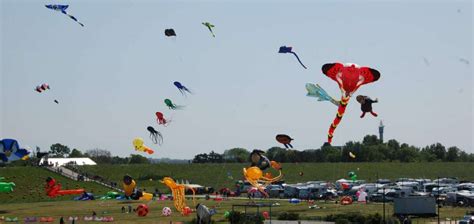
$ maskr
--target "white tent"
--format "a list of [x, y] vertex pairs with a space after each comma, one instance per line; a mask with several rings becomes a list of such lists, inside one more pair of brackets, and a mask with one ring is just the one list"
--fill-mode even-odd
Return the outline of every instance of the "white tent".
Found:
[[46, 159], [47, 164], [51, 165], [55, 167], [62, 166], [72, 162], [75, 165], [97, 165], [94, 161], [89, 158], [85, 157], [83, 158], [46, 158], [48, 159], [43, 158], [40, 160], [40, 164], [43, 164], [45, 161]]

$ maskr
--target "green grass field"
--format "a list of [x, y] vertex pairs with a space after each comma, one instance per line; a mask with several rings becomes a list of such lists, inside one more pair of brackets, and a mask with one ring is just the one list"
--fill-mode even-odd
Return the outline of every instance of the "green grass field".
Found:
[[[288, 183], [293, 183], [304, 182], [312, 180], [325, 180], [334, 181], [341, 178], [347, 178], [348, 171], [356, 171], [359, 180], [375, 181], [378, 178], [383, 178], [394, 179], [402, 177], [423, 178], [429, 178], [434, 179], [438, 177], [457, 177], [461, 180], [474, 180], [474, 163], [301, 163], [299, 164], [283, 164], [284, 180]], [[249, 164], [153, 164], [151, 165], [111, 165], [87, 166], [82, 168], [84, 171], [99, 175], [107, 179], [120, 183], [124, 174], [128, 174], [136, 179], [140, 188], [145, 188], [150, 191], [156, 187], [162, 190], [166, 190], [165, 186], [158, 181], [163, 177], [168, 175], [176, 180], [188, 180], [192, 183], [214, 187], [218, 189], [222, 187], [229, 187], [233, 188], [236, 180], [242, 179], [242, 168]], [[227, 172], [231, 173], [232, 179], [228, 177]], [[301, 171], [305, 174], [302, 176], [298, 175]]]
[[[71, 201], [74, 196], [66, 196], [50, 199], [45, 195], [44, 186], [46, 177], [51, 176], [55, 178], [63, 185], [63, 189], [82, 188], [99, 196], [110, 190], [97, 184], [80, 182], [67, 179], [41, 168], [27, 167], [0, 168], [0, 176], [5, 177], [7, 182], [16, 182], [15, 192], [9, 193], [0, 193], [0, 216], [23, 218], [29, 216], [52, 216], [57, 219], [62, 216], [66, 217], [91, 215], [94, 210], [100, 215], [104, 212], [108, 216], [112, 216], [120, 223], [169, 223], [169, 221], [190, 221], [193, 217], [183, 217], [175, 212], [171, 217], [161, 217], [161, 209], [165, 206], [171, 207], [175, 211], [170, 201], [160, 201], [144, 202], [149, 204], [151, 212], [147, 217], [139, 217], [134, 214], [122, 214], [119, 209], [130, 204], [135, 207], [142, 202], [134, 201], [118, 201], [114, 200], [106, 201]], [[285, 175], [285, 180], [289, 183], [305, 182], [311, 180], [334, 180], [346, 177], [348, 171], [355, 170], [360, 179], [372, 181], [378, 178], [385, 178], [394, 179], [400, 177], [428, 178], [445, 177], [457, 177], [462, 180], [474, 180], [474, 163], [340, 163], [304, 164], [283, 164], [283, 171]], [[124, 174], [129, 174], [135, 177], [140, 188], [147, 188], [150, 192], [156, 187], [166, 192], [170, 192], [158, 180], [165, 176], [170, 176], [178, 180], [185, 179], [201, 185], [217, 187], [232, 187], [235, 181], [241, 179], [241, 170], [244, 164], [156, 164], [152, 165], [106, 165], [83, 167], [83, 170], [120, 183]], [[307, 203], [291, 204], [286, 200], [282, 200], [279, 207], [274, 208], [273, 213], [275, 219], [280, 212], [297, 212], [302, 219], [312, 219], [338, 213], [359, 212], [365, 214], [382, 214], [382, 204], [355, 204], [347, 206], [343, 206], [329, 202], [317, 202], [317, 206], [326, 207], [320, 210], [309, 209]], [[232, 204], [240, 204], [247, 203], [247, 200], [233, 199], [219, 203], [214, 201], [198, 201], [210, 207], [216, 206], [219, 212], [213, 220], [225, 222], [222, 216], [225, 211], [231, 210]], [[442, 218], [460, 219], [466, 212], [466, 208], [456, 208], [446, 207], [441, 210]], [[387, 205], [387, 215], [394, 211], [392, 205]], [[436, 219], [417, 219], [418, 224]], [[228, 178], [227, 172], [232, 173], [233, 179]], [[304, 172], [304, 176], [299, 176], [299, 172]]]
[[[19, 203], [9, 204], [0, 208], [0, 216], [11, 217], [18, 217], [21, 221], [25, 217], [34, 216], [38, 217], [45, 216], [53, 216], [56, 220], [56, 224], [60, 217], [79, 216], [77, 217], [91, 216], [94, 210], [100, 216], [113, 216], [117, 223], [157, 223], [184, 222], [192, 220], [195, 216], [195, 213], [189, 216], [183, 216], [177, 213], [174, 208], [171, 201], [153, 201], [149, 202], [129, 201], [118, 201], [114, 200], [104, 201], [97, 200], [95, 201], [65, 201], [29, 203]], [[303, 202], [299, 204], [291, 204], [286, 201], [279, 201], [280, 206], [272, 207], [272, 219], [276, 219], [280, 212], [291, 212], [298, 213], [301, 219], [313, 219], [323, 218], [330, 214], [355, 212], [363, 214], [373, 214], [377, 213], [382, 214], [382, 204], [356, 204], [345, 206], [332, 203], [317, 202], [317, 205], [325, 208], [321, 209], [309, 209], [307, 203]], [[218, 212], [212, 219], [216, 221], [225, 223], [223, 216], [224, 211], [232, 211], [232, 204], [244, 204], [248, 201], [235, 199], [220, 202], [200, 200], [196, 202], [202, 203], [210, 207], [216, 207]], [[121, 207], [130, 205], [135, 208], [140, 203], [148, 204], [150, 211], [146, 217], [139, 217], [133, 213], [131, 214], [121, 213]], [[467, 209], [455, 208], [441, 208], [442, 220], [449, 218], [453, 220], [461, 218], [465, 213]], [[172, 208], [173, 212], [172, 216], [168, 217], [161, 216], [161, 211], [164, 206]], [[434, 218], [415, 219], [415, 223], [423, 223], [436, 220]], [[386, 206], [386, 214], [391, 214], [394, 208], [390, 204]], [[256, 212], [256, 209], [249, 209], [248, 212]], [[269, 211], [267, 207], [259, 211]], [[192, 202], [187, 201], [192, 208]], [[239, 212], [244, 210], [240, 207]]]
[[61, 184], [63, 189], [74, 189], [81, 188], [85, 189], [89, 192], [93, 192], [95, 194], [104, 194], [110, 190], [97, 184], [88, 182], [79, 182], [68, 179], [42, 168], [30, 167], [9, 167], [7, 168], [0, 168], [0, 176], [5, 177], [5, 182], [13, 182], [17, 185], [12, 193], [0, 193], [0, 204], [8, 203], [27, 202], [53, 201], [66, 200], [71, 200], [72, 197], [61, 197], [50, 199], [46, 194], [44, 189], [46, 177], [50, 176], [56, 179]]

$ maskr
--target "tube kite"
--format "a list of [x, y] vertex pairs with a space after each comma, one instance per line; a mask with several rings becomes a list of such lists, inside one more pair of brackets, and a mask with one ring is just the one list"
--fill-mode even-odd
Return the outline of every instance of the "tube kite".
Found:
[[281, 46], [278, 53], [292, 53], [297, 59], [302, 66], [303, 68], [307, 69], [307, 68], [301, 61], [296, 53], [292, 51], [292, 47], [282, 46]]
[[75, 21], [80, 25], [83, 27], [85, 25], [80, 22], [73, 16], [67, 13], [66, 10], [69, 6], [70, 5], [45, 5], [46, 8], [60, 12], [66, 15], [70, 18]]
[[169, 109], [174, 110], [182, 109], [184, 106], [174, 104], [170, 99], [165, 99], [164, 102]]
[[55, 178], [49, 177], [46, 180], [46, 188], [45, 186], [46, 193], [49, 197], [53, 198], [57, 196], [69, 195], [73, 195], [82, 194], [85, 192], [84, 189], [65, 190], [61, 190], [61, 184], [56, 182]]
[[215, 37], [215, 33], [214, 35], [212, 28], [216, 27], [212, 24], [208, 22], [202, 22], [202, 24], [208, 28], [214, 38]]
[[336, 100], [327, 93], [322, 87], [317, 84], [307, 83], [305, 87], [306, 87], [307, 93], [308, 91], [307, 96], [312, 97], [314, 97], [318, 99], [318, 101], [328, 101], [332, 103], [337, 106], [339, 106], [339, 101]]
[[322, 72], [328, 77], [337, 82], [338, 85], [341, 91], [341, 98], [336, 116], [329, 128], [328, 133], [328, 139], [327, 144], [331, 144], [334, 132], [341, 120], [345, 112], [346, 107], [352, 95], [360, 86], [377, 81], [380, 77], [380, 72], [374, 69], [367, 67], [361, 67], [355, 64], [351, 63], [344, 64], [340, 63], [329, 63], [322, 66]]
[[173, 199], [174, 205], [177, 210], [178, 211], [184, 215], [186, 214], [185, 208], [188, 206], [186, 205], [185, 190], [186, 188], [191, 189], [193, 193], [193, 203], [195, 206], [195, 197], [194, 199], [195, 194], [195, 190], [192, 188], [186, 187], [186, 186], [182, 184], [178, 184], [170, 177], [164, 177], [162, 181], [159, 181], [169, 187], [172, 192]]
[[192, 94], [192, 92], [185, 86], [180, 83], [181, 82], [175, 81], [173, 84], [176, 86], [181, 93], [181, 94], [186, 95], [186, 91], [187, 92]]

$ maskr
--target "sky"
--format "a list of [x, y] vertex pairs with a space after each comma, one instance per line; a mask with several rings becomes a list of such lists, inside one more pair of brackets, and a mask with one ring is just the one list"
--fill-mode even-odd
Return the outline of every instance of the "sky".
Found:
[[[380, 99], [373, 109], [380, 115], [376, 118], [369, 115], [361, 119], [360, 104], [353, 98], [333, 138], [333, 145], [342, 145], [349, 141], [361, 141], [366, 134], [377, 134], [380, 120], [385, 124], [385, 140], [393, 139], [420, 147], [439, 142], [446, 146], [456, 146], [473, 154], [473, 103], [472, 52], [473, 8], [472, 1], [282, 1], [216, 1], [149, 1], [95, 0], [65, 1], [1, 0], [1, 21], [0, 138], [13, 138], [31, 149], [38, 145], [44, 152], [52, 144], [59, 143], [84, 151], [95, 148], [107, 149], [115, 155], [124, 156], [134, 153], [132, 139], [142, 137], [147, 145], [155, 150], [154, 158], [192, 159], [197, 153], [220, 152], [235, 147], [267, 149], [278, 145], [274, 135], [284, 133], [294, 138], [293, 146], [298, 150], [319, 148], [327, 139], [328, 128], [335, 116], [337, 108], [329, 102], [321, 102], [306, 96], [305, 83], [319, 83], [332, 97], [339, 98], [340, 92], [336, 83], [321, 73], [321, 66], [326, 63], [350, 62], [376, 69], [382, 74], [377, 82], [363, 86], [356, 93]], [[45, 8], [44, 4], [69, 4], [68, 12], [86, 25], [82, 27], [64, 15]], [[146, 126], [153, 126], [165, 136], [162, 146], [151, 143]], [[279, 46], [292, 46], [308, 69], [303, 69], [292, 54], [278, 54]], [[158, 110], [173, 121], [167, 127], [157, 126], [155, 114]], [[184, 98], [173, 84], [177, 80], [195, 93]], [[185, 108], [177, 111], [169, 110], [162, 102], [166, 97]], [[33, 89], [43, 83], [48, 83], [52, 89], [40, 94]], [[215, 39], [201, 23], [206, 21], [214, 24]], [[164, 31], [172, 27], [178, 35], [174, 38], [164, 37]], [[462, 63], [460, 59], [467, 59], [470, 64]]]

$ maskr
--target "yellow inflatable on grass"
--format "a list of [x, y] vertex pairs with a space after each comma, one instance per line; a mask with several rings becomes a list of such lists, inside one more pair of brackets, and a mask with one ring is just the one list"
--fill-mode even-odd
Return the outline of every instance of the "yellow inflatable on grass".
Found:
[[195, 191], [193, 188], [189, 188], [182, 184], [177, 184], [172, 178], [168, 177], [164, 177], [162, 181], [160, 181], [168, 187], [169, 187], [172, 192], [173, 200], [175, 208], [182, 214], [185, 215], [186, 212], [185, 207], [187, 207], [186, 202], [185, 193], [185, 189], [187, 188], [192, 190], [193, 194], [193, 201], [194, 207], [196, 203], [195, 200]]

